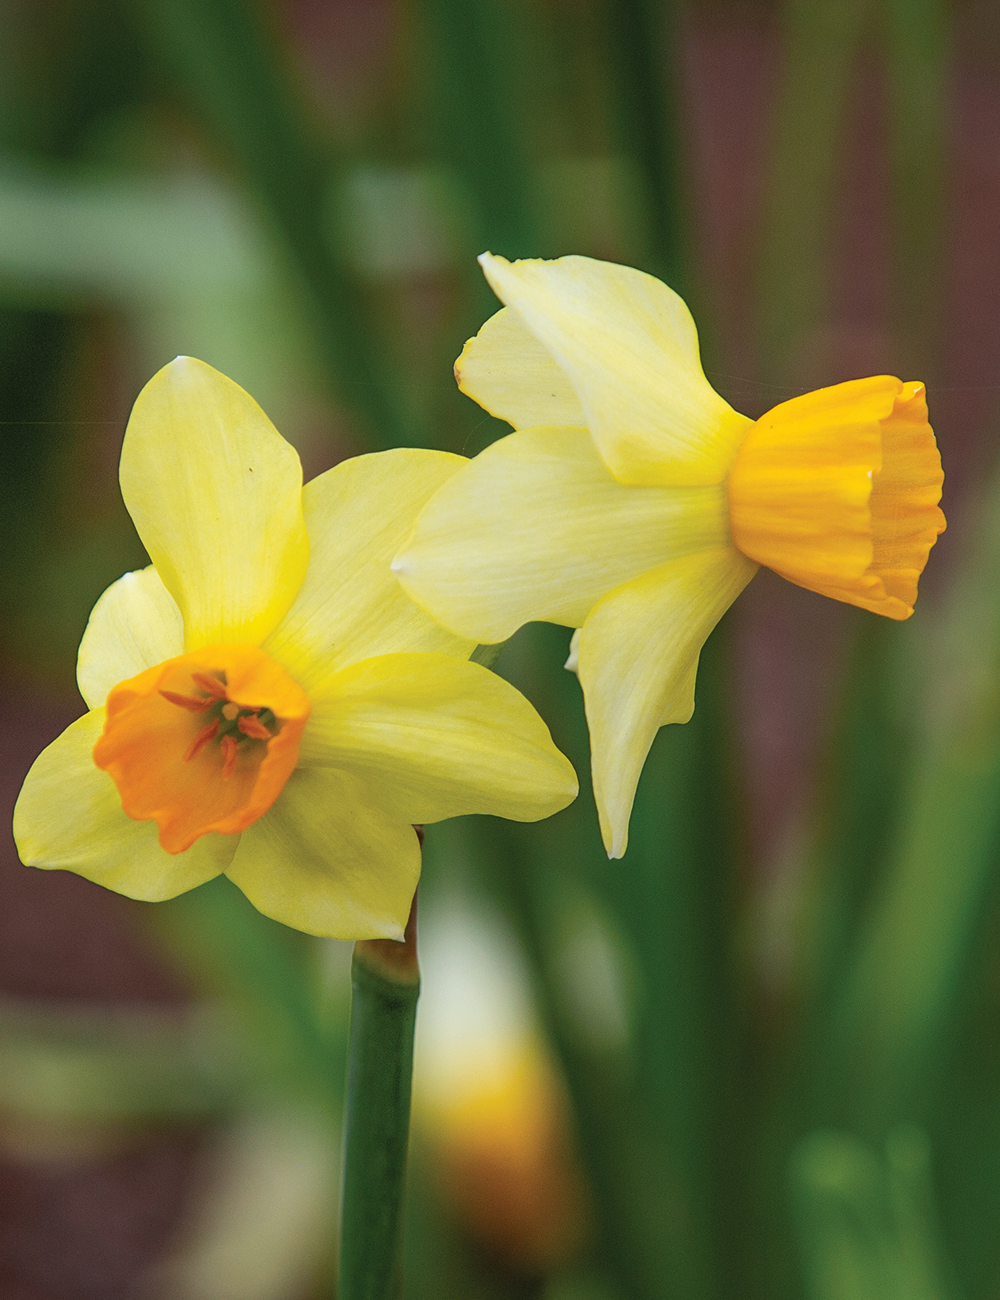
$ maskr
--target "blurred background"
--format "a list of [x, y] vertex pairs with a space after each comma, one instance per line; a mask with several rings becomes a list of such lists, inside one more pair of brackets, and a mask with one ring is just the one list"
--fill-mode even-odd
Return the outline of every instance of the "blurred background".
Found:
[[[363, 450], [414, 444], [473, 454], [506, 430], [454, 389], [451, 363], [496, 305], [473, 260], [485, 247], [509, 257], [582, 253], [635, 265], [667, 279], [693, 306], [710, 382], [751, 417], [803, 390], [871, 373], [924, 380], [944, 457], [949, 531], [932, 554], [915, 618], [894, 625], [759, 574], [705, 648], [694, 721], [661, 731], [642, 778], [627, 858], [605, 861], [589, 789], [566, 813], [533, 828], [469, 818], [428, 828], [421, 898], [422, 964], [404, 1294], [412, 1300], [984, 1300], [1000, 1296], [1000, 488], [995, 466], [1000, 400], [1000, 9], [986, 0], [162, 0], [1, 0], [0, 12], [0, 674], [3, 805], [8, 812], [34, 755], [84, 708], [74, 685], [75, 651], [93, 601], [110, 582], [146, 559], [117, 493], [117, 457], [130, 405], [146, 378], [179, 352], [201, 357], [245, 386], [299, 450], [309, 477]], [[0, 1297], [4, 1300], [315, 1300], [332, 1296], [350, 946], [307, 938], [260, 917], [223, 878], [166, 905], [136, 904], [69, 875], [20, 866], [3, 814], [0, 871]], [[496, 668], [529, 695], [584, 778], [588, 747], [577, 680], [562, 669], [570, 631], [539, 624], [509, 643]]]

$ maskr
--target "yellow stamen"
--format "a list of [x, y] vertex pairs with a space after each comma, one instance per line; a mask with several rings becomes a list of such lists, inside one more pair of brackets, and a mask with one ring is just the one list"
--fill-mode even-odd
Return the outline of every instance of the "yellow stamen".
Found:
[[946, 523], [939, 506], [943, 474], [921, 384], [883, 376], [839, 384], [781, 403], [752, 425], [737, 454], [727, 482], [733, 542], [744, 554], [798, 585], [898, 620], [912, 615], [918, 582], [930, 549]]

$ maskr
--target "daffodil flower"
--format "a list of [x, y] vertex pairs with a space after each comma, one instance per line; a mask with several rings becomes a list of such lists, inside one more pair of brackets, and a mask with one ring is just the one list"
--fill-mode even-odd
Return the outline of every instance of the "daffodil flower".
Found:
[[517, 431], [493, 444], [443, 485], [424, 508], [393, 568], [411, 597], [457, 635], [499, 643], [530, 619], [577, 627], [571, 659], [583, 687], [591, 739], [594, 786], [605, 846], [613, 858], [624, 853], [636, 784], [659, 726], [691, 718], [699, 650], [717, 621], [762, 564], [801, 586], [899, 620], [910, 616], [928, 551], [946, 524], [938, 505], [943, 477], [921, 385], [881, 376], [839, 384], [783, 402], [755, 422], [733, 410], [712, 388], [701, 369], [695, 325], [683, 301], [663, 283], [636, 270], [580, 257], [513, 262], [486, 254], [479, 260], [504, 306], [466, 346], [455, 368], [460, 388]]
[[433, 451], [403, 449], [349, 459], [303, 487], [300, 459], [243, 389], [201, 362], [180, 357], [154, 376], [136, 401], [123, 444], [120, 476], [124, 499], [153, 564], [116, 581], [96, 603], [80, 646], [77, 682], [90, 709], [39, 756], [25, 782], [15, 810], [15, 836], [25, 864], [70, 870], [133, 898], [167, 899], [225, 872], [263, 913], [307, 932], [345, 938], [401, 937], [418, 876], [421, 856], [413, 825], [477, 811], [530, 821], [554, 813], [576, 796], [575, 775], [531, 705], [506, 682], [468, 659], [475, 642], [446, 632], [407, 599], [387, 567], [427, 498], [465, 463], [463, 458]]

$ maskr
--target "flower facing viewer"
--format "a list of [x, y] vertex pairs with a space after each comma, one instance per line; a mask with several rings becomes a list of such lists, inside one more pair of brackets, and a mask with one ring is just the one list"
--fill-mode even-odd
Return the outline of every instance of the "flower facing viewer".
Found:
[[575, 775], [532, 707], [510, 685], [467, 658], [475, 642], [444, 631], [404, 595], [387, 567], [427, 497], [465, 462], [439, 452], [403, 449], [348, 459], [303, 487], [299, 458], [244, 390], [201, 362], [180, 357], [155, 375], [136, 401], [123, 446], [120, 477], [124, 499], [153, 563], [116, 581], [96, 603], [81, 644], [77, 677], [88, 711], [36, 759], [19, 798], [13, 824], [21, 858], [30, 865], [71, 870], [136, 899], [165, 900], [225, 872], [262, 912], [307, 932], [347, 938], [400, 937], [420, 871], [420, 848], [412, 825], [475, 811], [533, 821], [563, 808], [576, 795]]
[[424, 508], [393, 568], [410, 596], [457, 635], [499, 643], [530, 619], [578, 627], [570, 659], [583, 687], [591, 739], [594, 785], [605, 845], [611, 857], [623, 855], [638, 776], [658, 727], [691, 718], [699, 650], [719, 618], [763, 563], [799, 585], [899, 620], [910, 616], [928, 551], [946, 524], [938, 505], [943, 477], [921, 385], [883, 376], [844, 383], [785, 401], [755, 422], [734, 411], [711, 387], [701, 369], [695, 325], [683, 301], [664, 284], [637, 270], [580, 257], [512, 263], [487, 254], [479, 260], [504, 306], [466, 346], [455, 368], [461, 390], [515, 428], [442, 485]]

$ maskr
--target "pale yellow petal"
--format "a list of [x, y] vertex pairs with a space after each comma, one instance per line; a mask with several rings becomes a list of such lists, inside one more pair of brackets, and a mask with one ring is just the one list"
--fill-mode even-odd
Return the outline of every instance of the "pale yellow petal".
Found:
[[702, 645], [720, 618], [758, 568], [732, 547], [668, 563], [613, 591], [593, 609], [580, 635], [578, 673], [584, 693], [591, 743], [593, 779], [603, 838], [610, 857], [621, 858], [627, 844], [629, 819], [640, 773], [658, 728], [670, 722], [687, 722], [693, 712], [695, 675]]
[[332, 769], [313, 768], [294, 771], [273, 809], [244, 832], [227, 874], [261, 912], [289, 926], [313, 934], [342, 939], [401, 938], [420, 872], [421, 858], [417, 836], [409, 822], [392, 817], [355, 775]]
[[708, 484], [722, 482], [750, 420], [734, 411], [712, 388], [702, 372], [695, 325], [683, 300], [659, 280], [631, 268], [574, 255], [553, 261], [527, 260], [514, 263], [485, 253], [479, 260], [494, 291], [507, 306], [515, 309], [534, 336], [548, 349], [571, 382], [587, 417], [586, 423], [612, 473], [622, 482], [638, 484]]
[[332, 673], [371, 655], [405, 651], [431, 651], [467, 657], [477, 644], [447, 632], [406, 596], [388, 565], [412, 527], [415, 518], [432, 493], [467, 462], [460, 456], [422, 449], [397, 449], [350, 458], [306, 485], [303, 496], [311, 549], [310, 570], [291, 609], [263, 646], [308, 691]]
[[455, 374], [459, 388], [493, 415], [507, 421], [517, 429], [541, 426], [586, 425], [586, 415], [568, 376], [545, 346], [530, 332], [517, 312], [506, 307], [486, 321], [477, 334], [467, 342], [455, 366]]
[[365, 660], [332, 677], [312, 698], [313, 709], [300, 751], [300, 763], [341, 767], [369, 781], [404, 822], [428, 823], [468, 813], [486, 813], [520, 821], [535, 821], [561, 810], [575, 798], [578, 787], [572, 764], [554, 747], [548, 728], [532, 706], [513, 686], [480, 665], [436, 654], [394, 654]]
[[14, 832], [20, 857], [26, 865], [72, 871], [100, 885], [133, 898], [154, 902], [171, 898], [213, 878], [228, 867], [239, 836], [205, 835], [183, 854], [171, 855], [159, 846], [155, 821], [134, 821], [125, 814], [112, 778], [94, 766], [91, 753], [104, 725], [103, 707], [82, 716], [41, 753], [29, 772], [15, 807]]
[[110, 691], [117, 684], [185, 651], [183, 621], [178, 606], [164, 586], [154, 566], [124, 574], [104, 592], [93, 608], [78, 651], [77, 680], [81, 694], [92, 710], [103, 706]]
[[150, 379], [135, 403], [123, 444], [120, 475], [123, 497], [142, 540], [165, 585], [183, 613], [187, 651], [218, 643], [260, 644], [290, 606], [305, 576], [309, 553], [301, 500], [301, 467], [297, 453], [279, 434], [252, 398], [228, 378], [198, 360], [180, 356]]
[[458, 633], [489, 643], [506, 640], [523, 622], [540, 619], [579, 627], [596, 601], [613, 588], [677, 556], [728, 544], [728, 515], [722, 486], [667, 488], [625, 486], [613, 478], [584, 429], [556, 428], [522, 431], [496, 441], [445, 483], [420, 514], [413, 534], [392, 567], [409, 594], [433, 616]]

